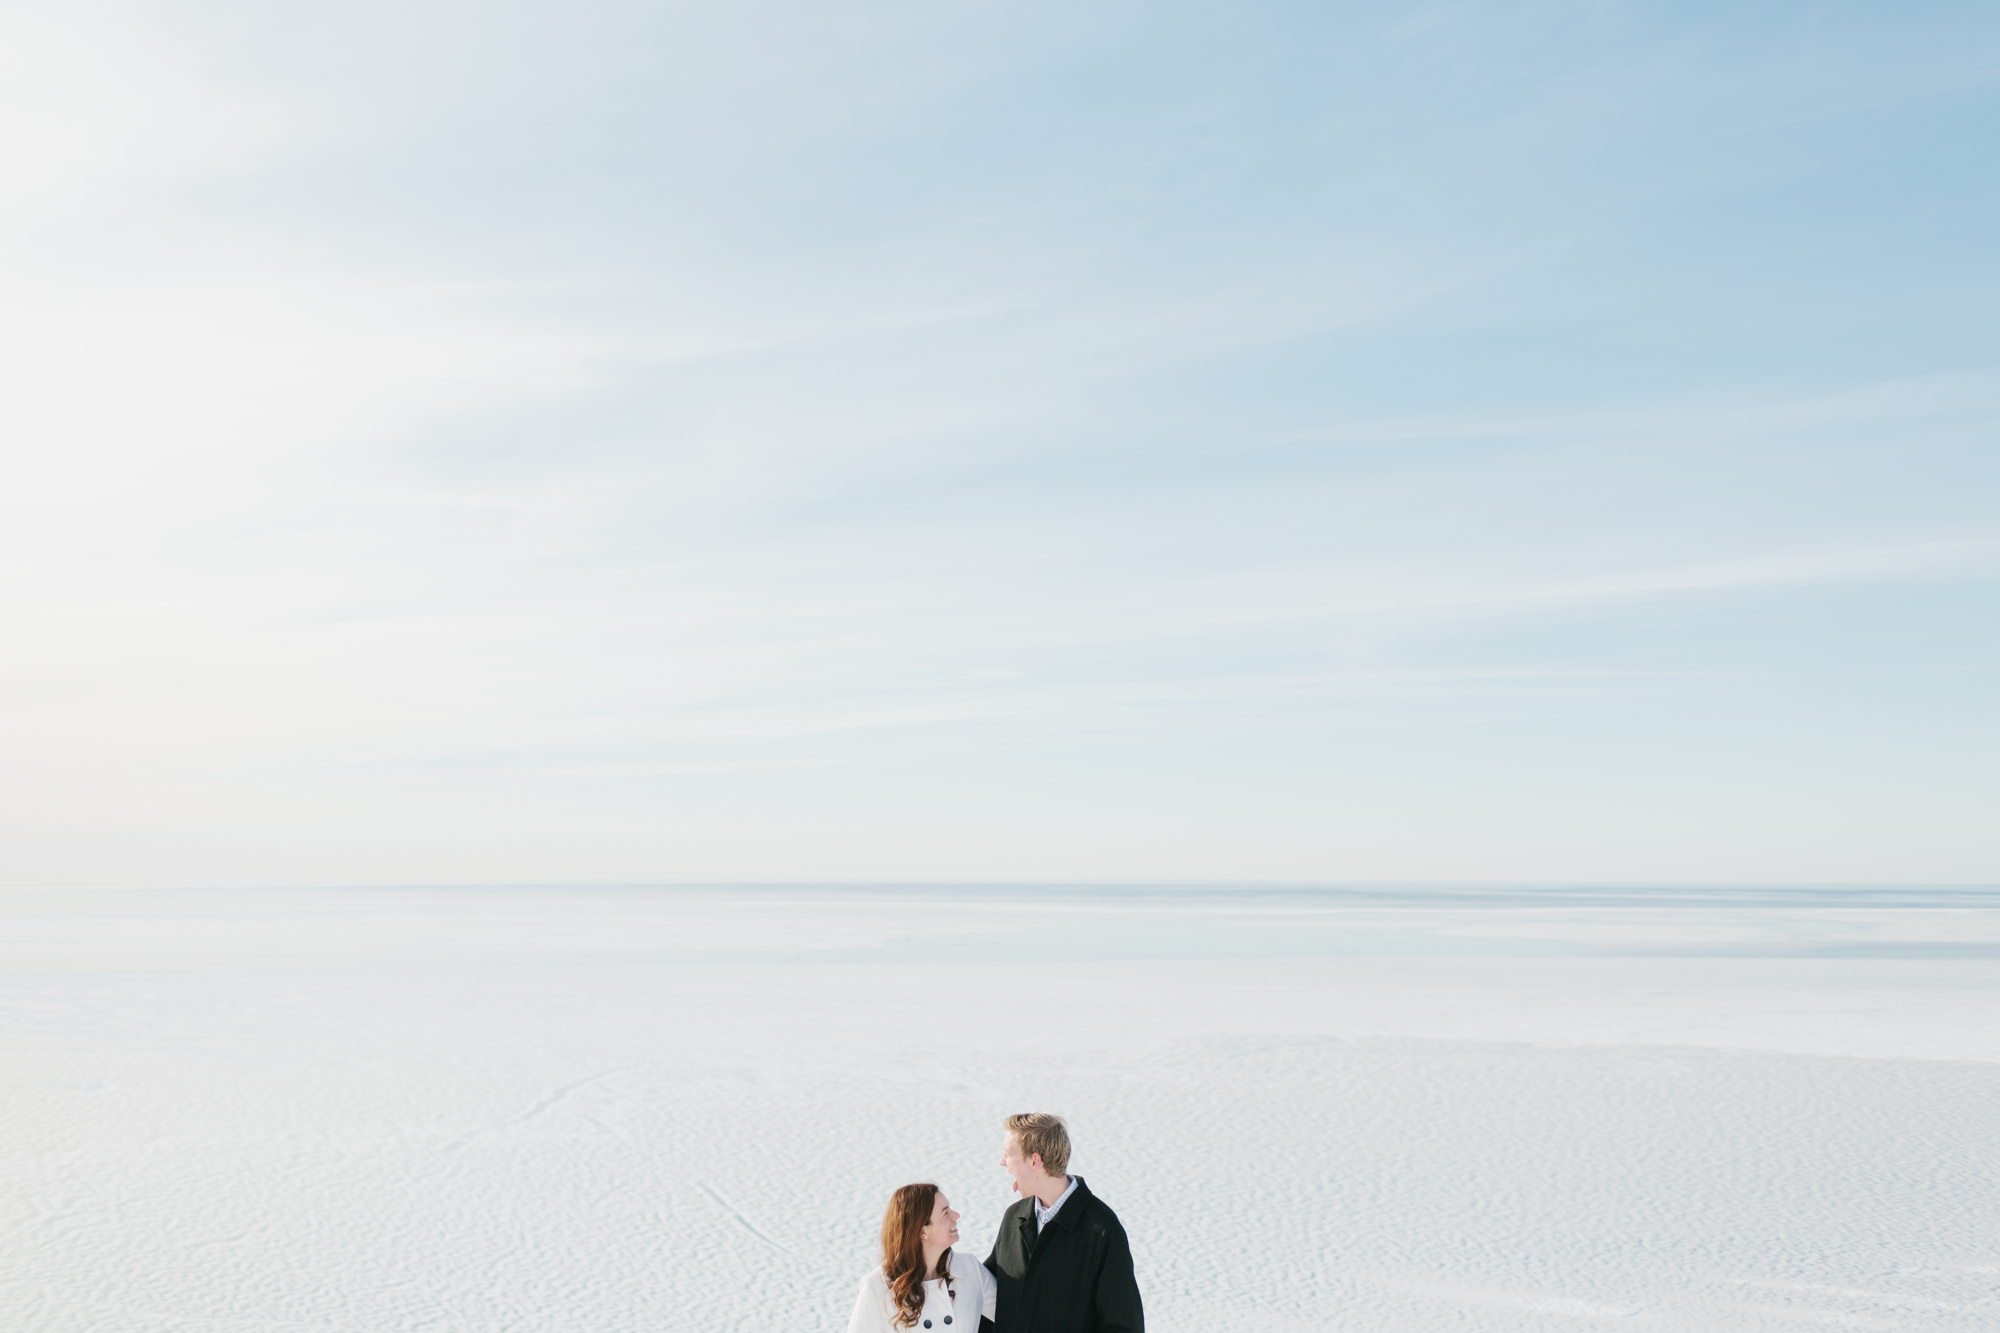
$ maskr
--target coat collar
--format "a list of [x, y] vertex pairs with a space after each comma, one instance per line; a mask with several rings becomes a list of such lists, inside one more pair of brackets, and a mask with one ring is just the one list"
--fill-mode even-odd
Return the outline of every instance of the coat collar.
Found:
[[1060, 1225], [1066, 1228], [1073, 1228], [1091, 1196], [1087, 1185], [1081, 1176], [1073, 1177], [1075, 1188], [1051, 1221], [1051, 1225]]
[[[1075, 1188], [1048, 1225], [1073, 1229], [1081, 1215], [1087, 1202], [1092, 1196], [1087, 1184], [1081, 1176], [1074, 1176]], [[1024, 1231], [1032, 1235], [1036, 1234], [1037, 1200], [1030, 1195], [1021, 1201], [1021, 1225]]]

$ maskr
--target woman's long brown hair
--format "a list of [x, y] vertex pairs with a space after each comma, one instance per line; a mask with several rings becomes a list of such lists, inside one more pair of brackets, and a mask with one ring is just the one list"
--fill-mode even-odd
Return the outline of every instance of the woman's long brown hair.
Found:
[[939, 1190], [933, 1182], [905, 1185], [894, 1192], [886, 1210], [881, 1233], [884, 1272], [895, 1311], [895, 1327], [912, 1328], [918, 1323], [924, 1303], [923, 1283], [934, 1277], [945, 1279], [947, 1293], [955, 1298], [950, 1278], [950, 1248], [946, 1248], [938, 1257], [935, 1273], [925, 1273], [922, 1231], [930, 1222]]

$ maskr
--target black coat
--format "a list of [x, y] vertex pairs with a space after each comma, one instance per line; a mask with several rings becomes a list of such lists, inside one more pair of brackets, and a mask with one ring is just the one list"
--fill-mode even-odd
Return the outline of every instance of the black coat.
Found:
[[1113, 1211], [1093, 1194], [1079, 1176], [1075, 1191], [1038, 1235], [1032, 1197], [1020, 1200], [1005, 1211], [987, 1267], [997, 1279], [997, 1311], [992, 1326], [999, 1333], [1143, 1333], [1144, 1319], [1126, 1234]]

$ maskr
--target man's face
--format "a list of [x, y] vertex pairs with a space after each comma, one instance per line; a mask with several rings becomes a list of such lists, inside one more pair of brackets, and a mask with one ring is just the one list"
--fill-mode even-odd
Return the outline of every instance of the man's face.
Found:
[[1029, 1193], [1033, 1184], [1038, 1184], [1043, 1174], [1039, 1155], [1024, 1158], [1014, 1134], [1005, 1135], [1001, 1164], [1013, 1179], [1015, 1193]]

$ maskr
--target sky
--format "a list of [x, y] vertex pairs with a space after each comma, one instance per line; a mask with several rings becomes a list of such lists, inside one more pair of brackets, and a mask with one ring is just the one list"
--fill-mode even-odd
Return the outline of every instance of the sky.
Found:
[[64, 3], [0, 8], [0, 885], [197, 885], [796, 880], [1360, 880], [1691, 883], [2000, 882], [2000, 11], [1989, 4], [794, 4]]

